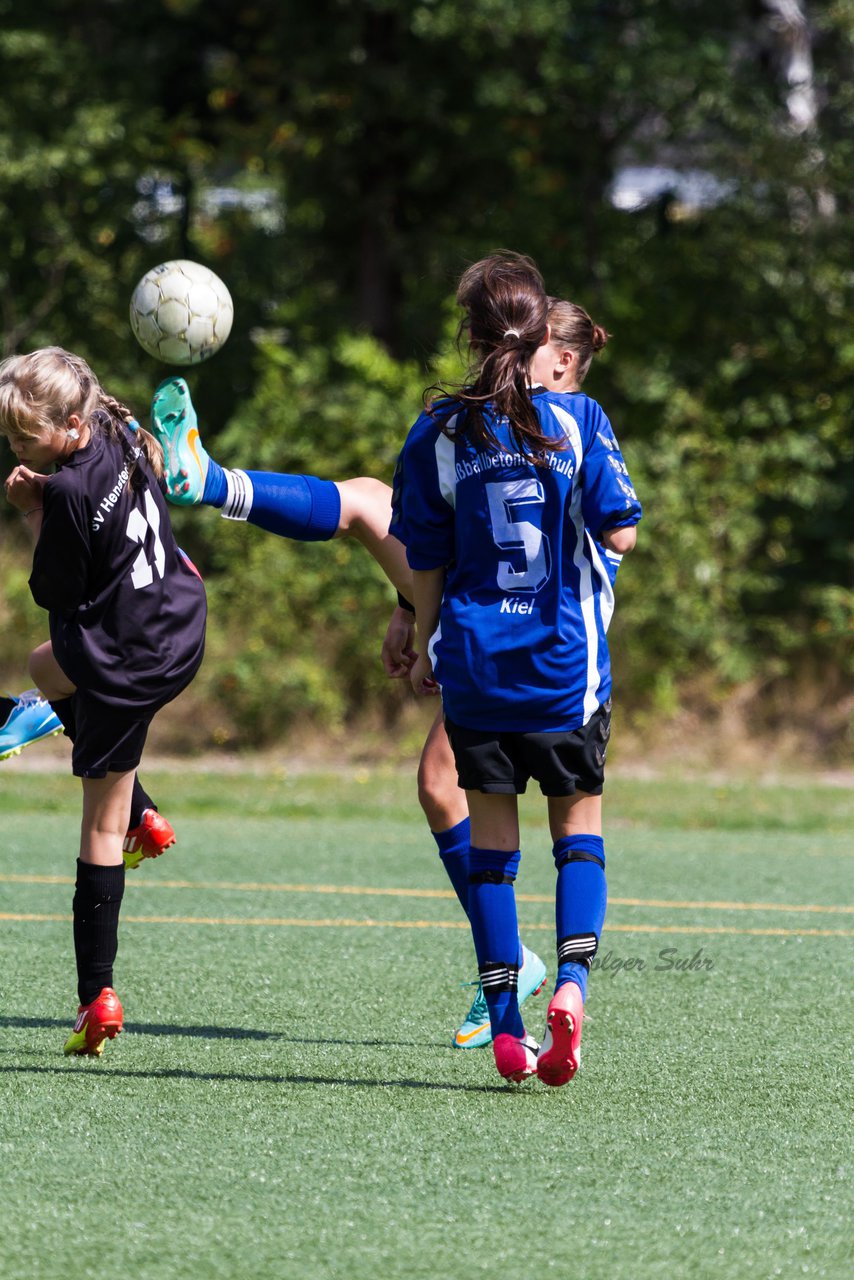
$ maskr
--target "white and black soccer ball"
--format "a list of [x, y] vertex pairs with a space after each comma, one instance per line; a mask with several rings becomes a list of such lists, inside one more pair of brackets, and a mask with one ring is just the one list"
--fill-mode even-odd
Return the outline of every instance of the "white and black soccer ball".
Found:
[[233, 323], [233, 303], [227, 287], [213, 271], [201, 264], [188, 260], [174, 260], [155, 266], [144, 275], [135, 288], [130, 303], [130, 324], [135, 337], [145, 351], [156, 359], [171, 365], [194, 365], [217, 353], [228, 337]]

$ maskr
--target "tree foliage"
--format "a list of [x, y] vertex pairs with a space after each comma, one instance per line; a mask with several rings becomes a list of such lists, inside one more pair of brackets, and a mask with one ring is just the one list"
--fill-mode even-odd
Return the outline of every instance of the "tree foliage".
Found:
[[[502, 244], [533, 254], [553, 291], [579, 300], [614, 336], [587, 386], [611, 415], [647, 509], [638, 550], [622, 572], [615, 635], [626, 702], [669, 712], [701, 688], [707, 701], [745, 684], [771, 695], [811, 680], [819, 711], [831, 690], [842, 735], [850, 701], [854, 345], [850, 332], [854, 278], [850, 265], [854, 11], [846, 0], [806, 11], [814, 119], [795, 120], [787, 36], [771, 3], [686, 0], [328, 0], [311, 7], [288, 1], [158, 0], [30, 7], [0, 0], [0, 330], [5, 353], [57, 341], [88, 356], [109, 388], [142, 411], [160, 370], [129, 339], [128, 296], [143, 270], [171, 256], [200, 258], [225, 278], [236, 301], [235, 333], [222, 354], [190, 376], [208, 442], [227, 465], [389, 478], [403, 434], [430, 381], [460, 374], [451, 346], [453, 281], [464, 263]], [[358, 549], [292, 545], [194, 513], [177, 516], [183, 541], [206, 570], [213, 607], [206, 694], [229, 708], [235, 736], [274, 736], [303, 708], [332, 724], [377, 706], [392, 717], [400, 704], [383, 683], [375, 656], [390, 592]], [[25, 546], [5, 514], [1, 622], [12, 674], [42, 624], [25, 598]], [[630, 167], [671, 175], [653, 198], [627, 208], [613, 192]]]

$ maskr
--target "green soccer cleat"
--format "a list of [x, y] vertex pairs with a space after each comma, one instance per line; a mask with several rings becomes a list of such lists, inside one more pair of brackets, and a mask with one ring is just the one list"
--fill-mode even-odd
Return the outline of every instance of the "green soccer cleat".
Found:
[[[481, 985], [478, 981], [475, 997], [463, 1023], [455, 1033], [452, 1046], [459, 1048], [470, 1049], [486, 1046], [492, 1041], [490, 1016]], [[519, 972], [518, 999], [520, 1008], [528, 998], [539, 993], [545, 984], [547, 975], [546, 966], [538, 956], [523, 945], [523, 962]]]
[[209, 458], [200, 440], [196, 414], [186, 382], [182, 378], [172, 377], [161, 383], [156, 390], [152, 401], [151, 418], [152, 433], [163, 449], [165, 468], [164, 479], [169, 500], [177, 505], [194, 505], [202, 503], [209, 462]]

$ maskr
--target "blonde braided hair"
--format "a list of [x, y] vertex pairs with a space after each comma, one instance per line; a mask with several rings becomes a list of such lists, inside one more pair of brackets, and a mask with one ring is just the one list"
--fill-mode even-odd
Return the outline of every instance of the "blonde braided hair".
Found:
[[[43, 430], [64, 427], [72, 415], [76, 415], [94, 431], [100, 431], [121, 445], [127, 461], [131, 481], [136, 488], [145, 480], [135, 469], [141, 451], [158, 479], [164, 474], [162, 449], [152, 435], [139, 427], [130, 409], [115, 398], [106, 394], [87, 362], [80, 357], [59, 347], [45, 347], [25, 355], [13, 356], [0, 364], [0, 432], [28, 437], [39, 435]], [[133, 447], [124, 428], [131, 428], [139, 445]]]

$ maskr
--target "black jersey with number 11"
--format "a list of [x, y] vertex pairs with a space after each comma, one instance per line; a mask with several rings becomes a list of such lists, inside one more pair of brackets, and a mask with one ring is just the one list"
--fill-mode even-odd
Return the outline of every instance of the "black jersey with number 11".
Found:
[[51, 638], [55, 657], [72, 683], [106, 703], [118, 707], [157, 707], [177, 695], [189, 682], [202, 660], [207, 605], [202, 581], [175, 541], [164, 496], [143, 455], [135, 464], [146, 480], [138, 489], [129, 483], [128, 462], [121, 444], [95, 430], [88, 444], [71, 455], [45, 484], [43, 524], [35, 551], [30, 585], [35, 601], [49, 611]]

